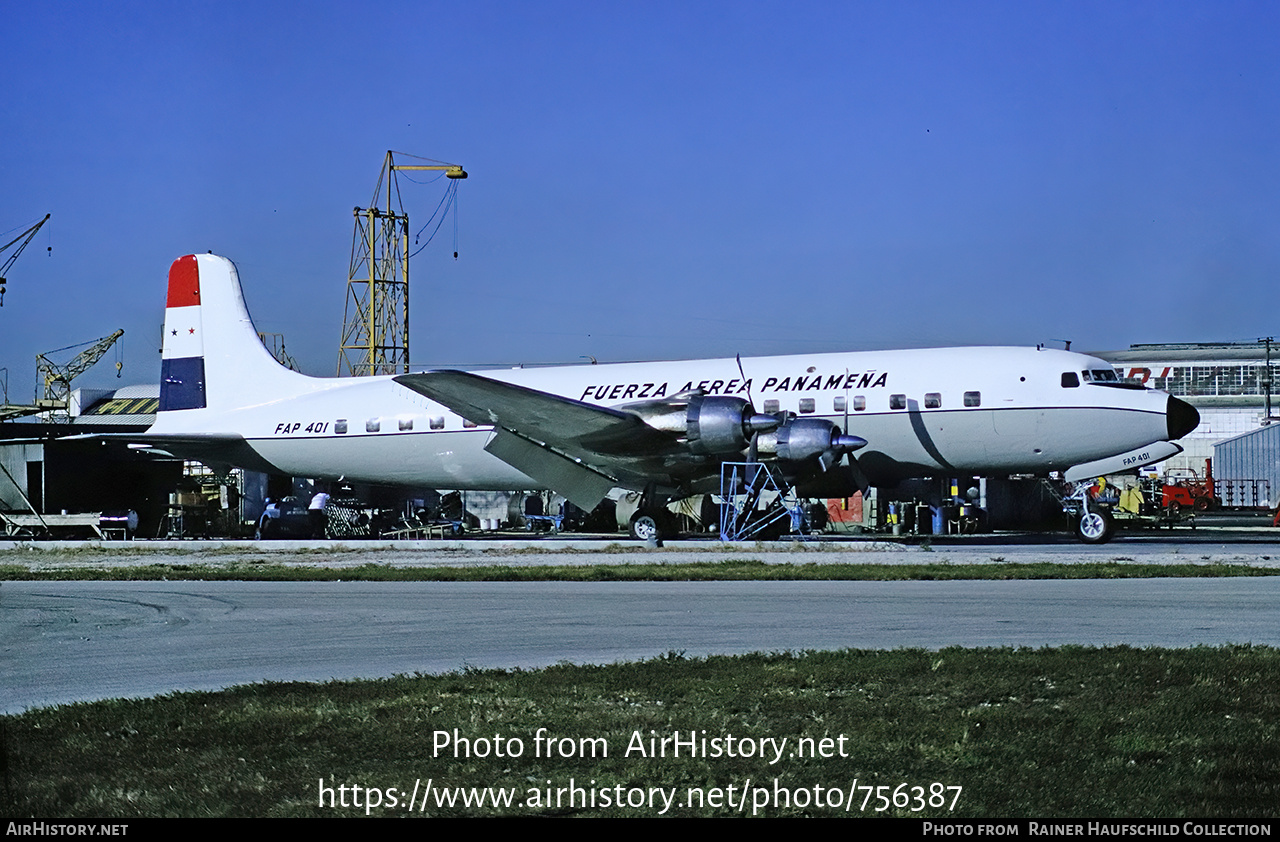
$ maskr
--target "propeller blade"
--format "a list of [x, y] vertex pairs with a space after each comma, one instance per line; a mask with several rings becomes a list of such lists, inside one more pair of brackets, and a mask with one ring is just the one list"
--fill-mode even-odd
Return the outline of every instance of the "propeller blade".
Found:
[[[741, 362], [740, 353], [735, 355], [735, 359], [737, 363], [737, 367], [739, 368], [740, 376], [744, 382], [748, 382]], [[754, 409], [754, 401], [749, 387], [748, 389], [748, 400]]]

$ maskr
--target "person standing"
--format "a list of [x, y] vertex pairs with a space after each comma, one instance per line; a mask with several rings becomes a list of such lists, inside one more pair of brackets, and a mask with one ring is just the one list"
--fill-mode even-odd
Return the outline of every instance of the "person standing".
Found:
[[326, 538], [327, 518], [326, 510], [331, 495], [319, 488], [311, 500], [308, 508], [311, 531], [311, 538], [322, 539]]

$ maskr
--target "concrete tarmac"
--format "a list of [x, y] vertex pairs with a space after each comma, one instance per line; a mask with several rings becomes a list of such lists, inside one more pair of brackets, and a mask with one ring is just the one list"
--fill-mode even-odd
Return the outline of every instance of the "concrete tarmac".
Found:
[[[431, 583], [91, 582], [7, 581], [0, 588], [0, 712], [72, 701], [222, 687], [263, 680], [327, 680], [480, 667], [536, 667], [560, 662], [597, 663], [659, 656], [671, 650], [697, 655], [804, 649], [1091, 644], [1182, 646], [1231, 643], [1280, 645], [1280, 577], [1261, 578], [925, 582]], [[785, 547], [729, 546], [699, 542], [656, 550], [603, 542], [533, 546], [491, 542], [320, 548], [280, 541], [269, 546], [151, 542], [120, 546], [0, 547], [0, 562], [33, 568], [259, 561], [340, 567], [368, 563], [408, 565], [667, 563], [752, 557], [769, 563], [843, 561], [882, 563], [1118, 560], [1124, 563], [1273, 564], [1280, 558], [1280, 543], [1119, 542], [1092, 548], [1072, 543], [1011, 545], [975, 541], [929, 548], [879, 543]]]

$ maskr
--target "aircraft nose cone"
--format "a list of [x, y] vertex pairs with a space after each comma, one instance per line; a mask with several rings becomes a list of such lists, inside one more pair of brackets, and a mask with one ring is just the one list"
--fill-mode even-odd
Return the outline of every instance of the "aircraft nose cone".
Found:
[[1180, 439], [1194, 430], [1199, 424], [1200, 416], [1197, 410], [1187, 402], [1171, 396], [1168, 400], [1166, 415], [1167, 419], [1168, 440]]

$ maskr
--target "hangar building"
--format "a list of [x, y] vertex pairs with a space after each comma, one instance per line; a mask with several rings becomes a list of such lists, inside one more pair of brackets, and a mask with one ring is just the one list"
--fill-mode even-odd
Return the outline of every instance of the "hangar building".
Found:
[[1187, 401], [1199, 411], [1201, 418], [1199, 427], [1180, 442], [1185, 451], [1163, 463], [1163, 470], [1188, 469], [1203, 473], [1206, 459], [1213, 458], [1215, 444], [1265, 426], [1268, 412], [1268, 391], [1274, 391], [1277, 371], [1280, 367], [1280, 344], [1269, 348], [1266, 342], [1233, 343], [1138, 344], [1122, 351], [1096, 352], [1097, 356], [1111, 363], [1122, 378], [1132, 379]]

